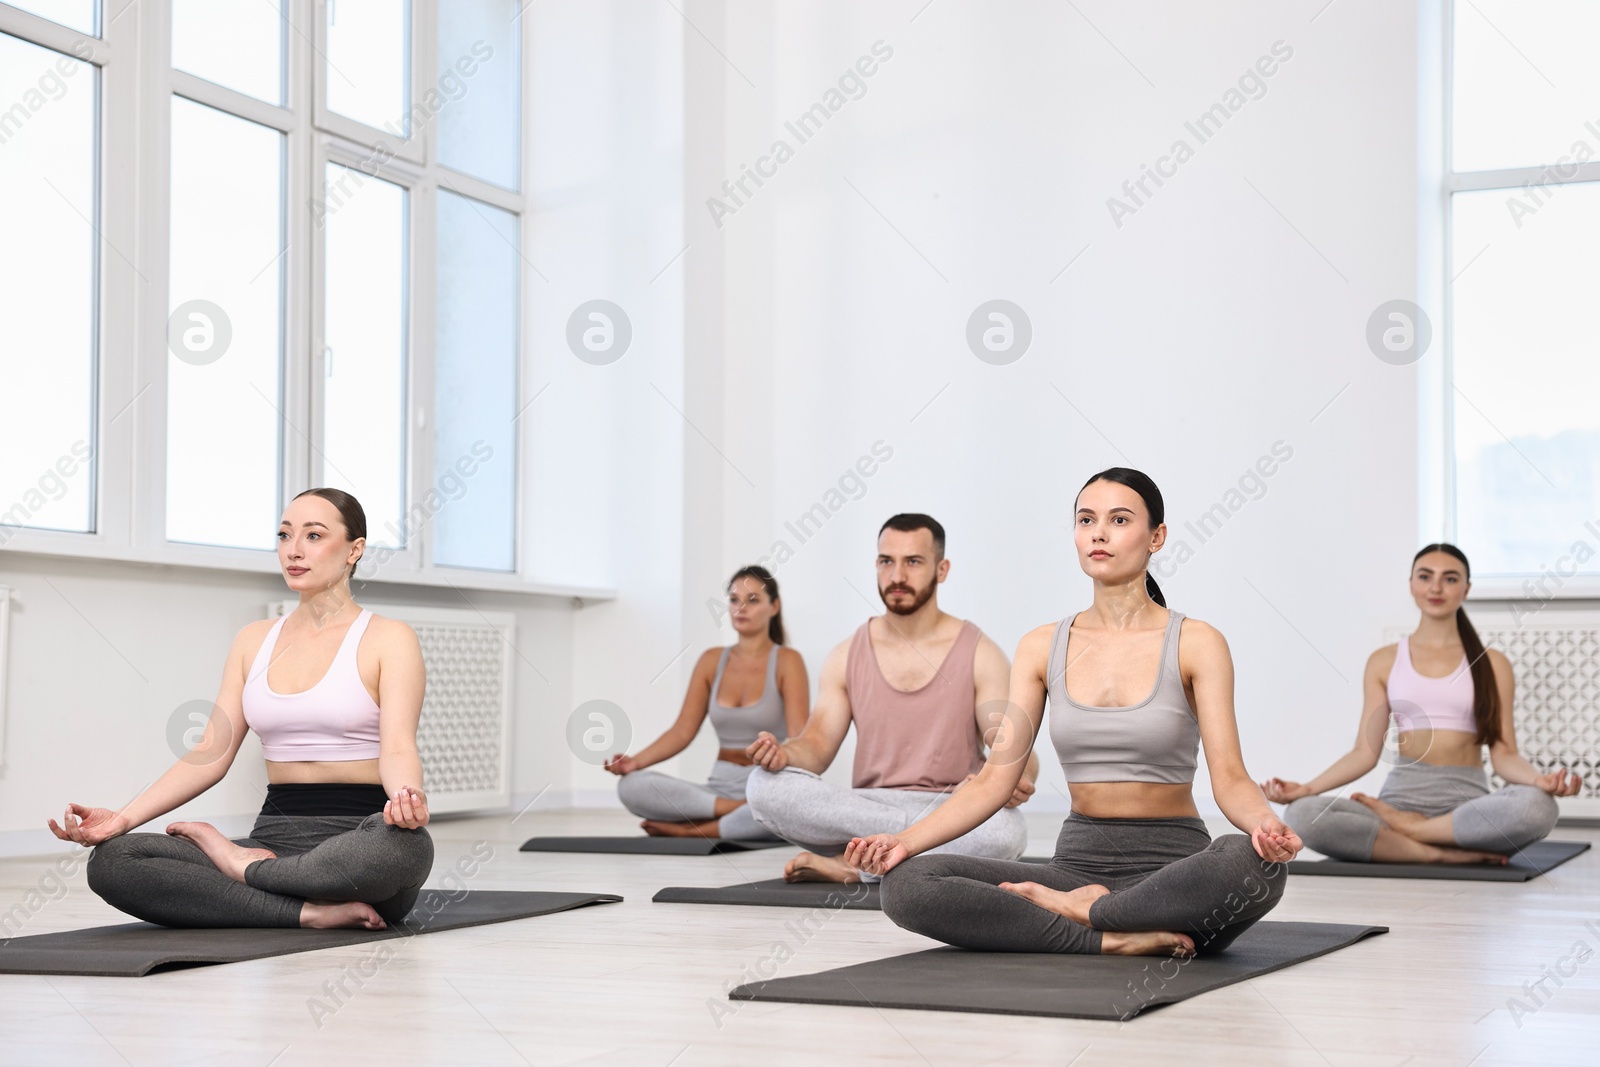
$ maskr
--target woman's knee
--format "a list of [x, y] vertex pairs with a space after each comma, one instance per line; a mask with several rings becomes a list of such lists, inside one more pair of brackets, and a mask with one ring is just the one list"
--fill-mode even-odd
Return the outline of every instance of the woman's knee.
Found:
[[929, 913], [939, 905], [941, 886], [952, 864], [966, 858], [947, 854], [924, 854], [909, 858], [890, 870], [879, 883], [880, 903], [883, 912], [899, 926], [919, 933], [924, 930]]
[[93, 848], [86, 866], [86, 880], [91, 890], [108, 901], [126, 887], [131, 861], [137, 859], [141, 851], [139, 838], [155, 835], [124, 834], [107, 840]]
[[1313, 827], [1318, 819], [1332, 802], [1334, 798], [1318, 795], [1314, 795], [1300, 798], [1290, 803], [1284, 810], [1282, 820], [1304, 841], [1313, 831]]
[[623, 805], [631, 811], [639, 805], [648, 788], [648, 779], [645, 771], [634, 771], [619, 777], [617, 785], [618, 795]]
[[1519, 786], [1514, 788], [1525, 791], [1526, 828], [1529, 834], [1534, 835], [1530, 840], [1541, 840], [1554, 830], [1560, 814], [1560, 809], [1556, 798], [1546, 791], [1535, 786]]
[[1232, 873], [1229, 880], [1236, 884], [1229, 886], [1251, 903], [1271, 907], [1281, 898], [1287, 878], [1286, 864], [1265, 859], [1258, 854], [1250, 837], [1243, 834], [1229, 834], [1217, 839], [1213, 845], [1229, 859]]

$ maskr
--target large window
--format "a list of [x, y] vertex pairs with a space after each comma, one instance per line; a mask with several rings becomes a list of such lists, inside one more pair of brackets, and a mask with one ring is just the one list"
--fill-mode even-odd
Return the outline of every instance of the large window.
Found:
[[1593, 44], [1600, 39], [1600, 4], [1579, 0], [1459, 0], [1451, 5], [1448, 151], [1449, 318], [1447, 523], [1474, 560], [1475, 576], [1570, 578], [1600, 572], [1600, 334], [1592, 311], [1600, 288], [1600, 161], [1600, 68], [1593, 63]]
[[0, 361], [0, 543], [15, 549], [269, 569], [277, 517], [289, 496], [313, 485], [351, 490], [367, 510], [369, 550], [361, 576], [410, 581], [506, 584], [517, 572], [517, 414], [521, 272], [520, 114], [522, 21], [516, 0], [20, 0], [0, 7], [0, 197], [8, 207], [0, 256], [0, 318], [8, 330]]

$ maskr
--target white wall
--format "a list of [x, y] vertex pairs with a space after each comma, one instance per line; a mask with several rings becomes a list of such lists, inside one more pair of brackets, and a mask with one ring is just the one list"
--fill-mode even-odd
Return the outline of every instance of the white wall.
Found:
[[[796, 154], [721, 227], [729, 358], [725, 447], [758, 486], [726, 481], [724, 571], [767, 553], [781, 536], [797, 553], [779, 572], [794, 640], [815, 672], [826, 650], [879, 608], [872, 586], [873, 534], [896, 510], [926, 510], [947, 525], [952, 572], [940, 601], [1011, 649], [1025, 630], [1087, 606], [1091, 589], [1070, 554], [1070, 511], [1076, 489], [1093, 470], [1120, 463], [1147, 470], [1164, 489], [1173, 536], [1195, 552], [1164, 584], [1173, 607], [1217, 625], [1232, 643], [1246, 763], [1255, 775], [1311, 776], [1352, 740], [1362, 665], [1387, 625], [1413, 619], [1404, 576], [1416, 543], [1416, 370], [1382, 364], [1364, 346], [1364, 322], [1381, 301], [1415, 294], [1417, 11], [1408, 5], [1346, 2], [1324, 13], [1272, 3], [1111, 5], [913, 3], [849, 5], [730, 4], [725, 40], [726, 69], [726, 173], [735, 176], [783, 136]], [[1008, 367], [981, 363], [965, 345], [966, 319], [980, 302], [999, 297], [1021, 304], [1034, 324], [1032, 348]], [[895, 455], [806, 545], [784, 535], [784, 523], [811, 507], [878, 439]], [[866, 86], [802, 146], [784, 129], [880, 39], [895, 50]], [[1184, 129], [1280, 40], [1294, 52], [1206, 144]], [[1294, 455], [1204, 544], [1184, 530], [1280, 440]], [[1196, 151], [1119, 229], [1105, 202], [1181, 137]], [[686, 189], [703, 203], [717, 188]]]

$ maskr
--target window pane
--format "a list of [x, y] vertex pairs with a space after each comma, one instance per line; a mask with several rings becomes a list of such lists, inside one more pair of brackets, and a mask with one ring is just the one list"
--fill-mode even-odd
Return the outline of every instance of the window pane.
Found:
[[172, 65], [176, 68], [275, 105], [283, 104], [284, 16], [276, 7], [281, 0], [172, 0]]
[[404, 0], [327, 0], [327, 108], [373, 127], [385, 129], [401, 137], [409, 137], [409, 3]]
[[445, 502], [433, 519], [433, 557], [436, 564], [503, 571], [515, 569], [516, 443], [518, 324], [518, 218], [511, 213], [440, 190], [437, 195], [438, 279], [435, 387], [435, 485]]
[[370, 177], [358, 170], [331, 163], [327, 166], [323, 226], [325, 262], [323, 456], [323, 484], [346, 490], [359, 498], [368, 519], [368, 545], [405, 546], [407, 531], [404, 523], [406, 462], [406, 377], [407, 193], [401, 186]]
[[442, 164], [510, 189], [518, 187], [520, 66], [518, 3], [513, 0], [454, 0], [440, 7], [438, 149]]
[[283, 137], [276, 131], [175, 96], [172, 105], [171, 249], [168, 337], [167, 532], [168, 540], [272, 550], [279, 513], [279, 483], [283, 268]]
[[0, 544], [10, 538], [6, 526], [30, 526], [86, 532], [92, 529], [95, 477], [91, 460], [94, 446], [97, 278], [95, 228], [99, 217], [94, 166], [96, 73], [91, 64], [0, 34], [0, 101], [16, 103], [0, 115], [0, 203], [6, 204], [0, 259], [0, 316], [5, 338], [0, 347], [0, 524]]
[[1454, 167], [1459, 170], [1495, 169], [1555, 163], [1600, 154], [1600, 132], [1585, 125], [1600, 115], [1600, 68], [1592, 61], [1595, 44], [1600, 38], [1600, 5], [1590, 0], [1473, 0], [1453, 6], [1454, 47], [1453, 134]]
[[[1600, 237], [1600, 182], [1552, 187], [1537, 215], [1513, 214], [1507, 204], [1522, 199], [1520, 191], [1500, 190], [1454, 194], [1453, 202], [1454, 250], [1454, 410], [1459, 542], [1482, 574], [1541, 574], [1541, 566], [1554, 570], [1580, 538], [1594, 546], [1595, 534], [1584, 526], [1600, 515], [1600, 340], [1593, 315], [1594, 295], [1600, 288], [1600, 262], [1591, 252]], [[1600, 561], [1590, 560], [1581, 570], [1600, 571]]]
[[11, 5], [87, 34], [98, 35], [99, 0], [5, 0]]

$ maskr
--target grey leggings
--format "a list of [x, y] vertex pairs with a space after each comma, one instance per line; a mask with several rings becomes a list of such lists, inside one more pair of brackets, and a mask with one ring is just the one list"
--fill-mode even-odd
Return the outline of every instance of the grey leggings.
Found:
[[[1387, 776], [1378, 797], [1396, 808], [1433, 817], [1450, 813], [1453, 839], [1460, 848], [1510, 854], [1550, 834], [1560, 810], [1553, 796], [1534, 786], [1511, 785], [1491, 793], [1483, 768], [1411, 762], [1396, 765]], [[1286, 808], [1283, 818], [1309, 848], [1335, 859], [1369, 863], [1382, 821], [1374, 812], [1354, 800], [1318, 795], [1297, 799]]]
[[247, 848], [268, 848], [280, 858], [254, 861], [247, 867], [243, 884], [222, 873], [192, 841], [162, 833], [129, 833], [111, 839], [95, 847], [86, 868], [89, 887], [116, 908], [145, 921], [173, 927], [298, 927], [304, 901], [367, 902], [391, 925], [405, 919], [431, 870], [434, 847], [426, 828], [406, 829], [386, 824], [382, 812], [366, 816], [259, 816], [249, 837], [234, 842]]
[[675, 822], [701, 822], [718, 818], [718, 835], [722, 838], [736, 840], [773, 840], [774, 836], [757, 824], [747, 803], [719, 818], [715, 813], [715, 799], [745, 800], [746, 781], [754, 767], [719, 759], [714, 764], [707, 784], [701, 785], [652, 770], [635, 771], [622, 776], [618, 783], [619, 798], [628, 810], [641, 818]]
[[[1099, 954], [1103, 932], [1165, 931], [1190, 934], [1200, 955], [1223, 950], [1278, 903], [1285, 883], [1284, 865], [1261, 860], [1245, 834], [1229, 834], [1212, 840], [1200, 818], [1100, 819], [1072, 813], [1063, 825], [1050, 864], [1011, 862], [952, 855], [920, 854], [894, 867], [881, 881], [882, 910], [899, 926], [956, 946], [983, 951]], [[1066, 892], [1096, 883], [1112, 890], [1092, 904], [1087, 927], [998, 887], [998, 883], [1028, 881]]]
[[[749, 778], [747, 789], [755, 819], [781, 838], [822, 855], [839, 855], [853, 837], [902, 831], [944, 803], [949, 794], [887, 788], [848, 789], [823, 781], [818, 775], [794, 767], [775, 773], [757, 769]], [[1004, 808], [971, 832], [930, 852], [1017, 859], [1026, 847], [1026, 825], [1019, 810]], [[864, 876], [864, 880], [876, 880], [875, 876]]]

